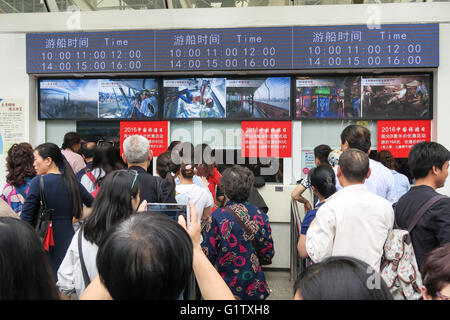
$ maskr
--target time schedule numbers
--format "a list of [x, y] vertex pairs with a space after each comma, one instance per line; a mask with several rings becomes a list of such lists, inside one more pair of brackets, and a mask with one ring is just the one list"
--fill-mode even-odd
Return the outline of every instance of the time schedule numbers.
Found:
[[121, 31], [35, 34], [27, 34], [27, 73], [72, 73], [177, 71], [260, 70], [283, 70], [337, 68], [382, 68], [437, 67], [439, 63], [439, 24], [406, 24], [404, 25], [384, 25], [377, 29], [371, 29], [366, 26], [332, 26], [233, 28]]
[[410, 67], [420, 66], [422, 62], [422, 58], [423, 49], [422, 45], [417, 43], [404, 45], [394, 44], [344, 45], [330, 45], [326, 46], [312, 45], [307, 48], [307, 64], [311, 67], [355, 67], [357, 68], [362, 66], [383, 67], [401, 66]]
[[291, 67], [290, 54], [290, 40], [290, 28], [264, 28], [262, 29], [252, 29], [202, 30], [184, 31], [183, 33], [175, 31], [169, 31], [157, 34], [156, 41], [156, 65], [160, 68], [166, 70], [218, 70], [241, 69], [245, 70], [252, 69], [286, 69]]
[[125, 71], [141, 71], [145, 63], [143, 60], [143, 51], [140, 49], [132, 49], [128, 50], [119, 49], [115, 50], [105, 50], [83, 51], [58, 51], [60, 52], [45, 51], [41, 53], [41, 67], [42, 71], [79, 72]]
[[366, 26], [320, 27], [310, 27], [306, 28], [294, 27], [293, 37], [294, 41], [294, 60], [293, 67], [298, 68], [354, 68], [405, 67], [438, 66], [439, 47], [438, 25], [389, 25], [376, 29], [370, 29]]
[[[143, 71], [153, 67], [153, 41], [147, 41], [153, 39], [153, 32], [147, 32], [137, 31], [132, 33], [128, 32], [115, 32], [113, 33], [103, 32], [66, 34], [27, 35], [27, 57], [33, 55], [34, 59], [27, 59], [27, 69], [46, 73], [59, 72], [100, 72]], [[151, 50], [147, 50], [150, 45]]]

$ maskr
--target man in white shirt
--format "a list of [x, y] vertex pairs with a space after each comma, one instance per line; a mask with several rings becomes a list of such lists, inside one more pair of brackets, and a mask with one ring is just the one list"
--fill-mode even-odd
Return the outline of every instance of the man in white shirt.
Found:
[[310, 258], [317, 263], [330, 256], [350, 256], [361, 260], [369, 264], [374, 270], [379, 271], [385, 241], [394, 224], [394, 212], [390, 202], [370, 192], [364, 184], [365, 180], [371, 175], [368, 156], [362, 151], [355, 149], [348, 149], [340, 157], [337, 176], [343, 188], [331, 196], [319, 209], [315, 218], [307, 232], [306, 239], [306, 249]]
[[[369, 165], [371, 170], [371, 174], [369, 178], [365, 180], [365, 184], [368, 190], [388, 200], [392, 204], [396, 203], [398, 200], [395, 188], [395, 183], [393, 175], [389, 169], [379, 162], [371, 159], [369, 159]], [[362, 151], [368, 155], [370, 154], [371, 140], [371, 133], [367, 128], [357, 125], [349, 125], [341, 132], [341, 150], [344, 151], [350, 148], [354, 148]], [[336, 181], [337, 190], [340, 190], [342, 187], [340, 183]], [[337, 165], [334, 170], [337, 175]]]

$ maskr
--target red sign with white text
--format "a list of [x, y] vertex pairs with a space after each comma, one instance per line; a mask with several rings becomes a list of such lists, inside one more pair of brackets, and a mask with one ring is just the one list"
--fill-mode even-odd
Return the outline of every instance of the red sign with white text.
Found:
[[140, 135], [147, 138], [150, 144], [150, 148], [153, 152], [153, 156], [158, 156], [162, 153], [166, 151], [168, 146], [168, 121], [120, 121], [120, 143], [121, 155], [123, 152], [123, 144], [124, 140], [130, 136], [136, 135]]
[[408, 120], [400, 121], [394, 120], [396, 121], [378, 121], [378, 145], [377, 150], [388, 150], [397, 158], [407, 158], [410, 150], [414, 144], [424, 141], [431, 141], [431, 120]]
[[242, 121], [241, 126], [242, 132], [241, 157], [255, 157], [264, 158], [268, 157], [277, 158], [288, 158], [292, 156], [292, 121]]

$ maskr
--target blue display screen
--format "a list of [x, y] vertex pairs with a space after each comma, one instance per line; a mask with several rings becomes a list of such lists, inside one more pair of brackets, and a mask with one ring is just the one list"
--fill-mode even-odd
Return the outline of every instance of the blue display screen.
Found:
[[257, 70], [280, 70], [354, 68], [388, 68], [437, 67], [439, 63], [439, 24], [405, 24], [403, 25], [383, 25], [378, 29], [371, 29], [367, 26], [328, 26], [294, 27], [241, 28], [125, 31], [27, 34], [27, 72], [48, 74], [59, 73], [147, 72]]

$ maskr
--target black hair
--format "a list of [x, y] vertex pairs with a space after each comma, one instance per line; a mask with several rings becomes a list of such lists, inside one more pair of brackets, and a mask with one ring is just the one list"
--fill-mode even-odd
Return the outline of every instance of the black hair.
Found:
[[68, 148], [72, 149], [73, 146], [79, 143], [81, 143], [81, 139], [80, 135], [76, 132], [69, 132], [65, 134], [62, 146], [62, 149], [68, 149]]
[[180, 169], [180, 165], [175, 165], [171, 158], [171, 153], [170, 151], [166, 151], [158, 156], [156, 164], [156, 170], [159, 176], [167, 180], [171, 183], [172, 187], [172, 188], [175, 192], [176, 185], [175, 180], [172, 174], [172, 173], [176, 174], [179, 170]]
[[200, 176], [209, 177], [211, 173], [215, 166], [214, 158], [214, 152], [208, 144], [199, 144], [195, 146], [194, 151], [194, 164], [198, 168]]
[[412, 147], [409, 153], [408, 160], [408, 164], [410, 168], [412, 174], [415, 179], [425, 178], [429, 173], [433, 166], [435, 166], [442, 170], [444, 163], [450, 160], [450, 155], [449, 150], [442, 145], [438, 143], [434, 142], [428, 142], [424, 141], [416, 144]]
[[105, 233], [115, 224], [133, 214], [134, 212], [131, 202], [132, 198], [136, 198], [140, 191], [139, 179], [135, 179], [136, 172], [125, 170], [118, 170], [107, 174], [102, 183], [97, 196], [94, 201], [92, 211], [86, 219], [84, 226], [84, 235], [87, 240], [98, 245], [99, 245]]
[[62, 173], [65, 183], [68, 188], [69, 192], [69, 196], [71, 200], [72, 206], [72, 216], [78, 219], [80, 218], [82, 212], [80, 191], [78, 182], [72, 168], [65, 158], [62, 154], [61, 151], [57, 145], [53, 143], [45, 143], [40, 145], [35, 149], [38, 153], [43, 159], [51, 158], [52, 160]]
[[[104, 142], [97, 145], [94, 151], [93, 156], [92, 169], [101, 168], [105, 173], [105, 175], [114, 170], [117, 162], [116, 156], [116, 152], [112, 144]], [[98, 177], [96, 177], [96, 181], [99, 185], [104, 178], [100, 178], [100, 172]]]
[[169, 146], [167, 151], [172, 151], [174, 147], [181, 143], [181, 141], [175, 140], [176, 141], [172, 141]]
[[333, 150], [330, 147], [330, 146], [322, 144], [323, 145], [316, 146], [314, 149], [314, 157], [318, 159], [320, 162], [320, 164], [329, 164], [328, 161], [328, 157], [329, 153]]
[[46, 299], [57, 300], [59, 296], [48, 255], [45, 251], [40, 240], [32, 227], [27, 223], [20, 219], [9, 217], [0, 217], [0, 300], [42, 300]]
[[366, 128], [359, 125], [349, 125], [342, 131], [341, 136], [341, 142], [343, 145], [347, 141], [350, 148], [358, 149], [366, 153], [368, 152], [371, 146], [371, 135], [370, 131]]
[[[194, 175], [194, 147], [192, 143], [188, 142], [183, 142], [178, 144], [172, 149], [171, 154], [171, 160], [173, 164], [180, 167], [183, 177], [188, 178], [192, 178]], [[192, 167], [192, 169], [189, 169], [188, 165]]]
[[307, 268], [299, 277], [294, 285], [294, 294], [298, 290], [303, 300], [393, 300], [392, 294], [379, 273], [375, 271], [366, 263], [356, 258], [339, 256], [336, 256], [327, 258], [320, 263], [314, 264]]
[[317, 190], [319, 194], [326, 198], [330, 197], [330, 196], [336, 192], [336, 177], [334, 172], [330, 165], [319, 165], [318, 167], [314, 168], [310, 171], [309, 176], [311, 186], [314, 186]]
[[[82, 143], [80, 150], [80, 154], [84, 156], [86, 158], [92, 158], [94, 154], [94, 151], [96, 147], [96, 145], [93, 141], [92, 143], [86, 142], [87, 143]], [[91, 144], [91, 147], [87, 146], [90, 144]]]
[[366, 177], [369, 170], [369, 159], [367, 154], [360, 150], [351, 148], [343, 152], [339, 159], [339, 166], [344, 176], [348, 181], [353, 182], [362, 182]]
[[97, 256], [97, 265], [100, 279], [107, 289], [113, 299], [158, 299], [174, 300], [178, 298], [187, 285], [192, 274], [193, 250], [192, 242], [186, 231], [176, 222], [167, 216], [159, 213], [147, 212], [142, 212], [131, 217], [112, 228], [105, 236], [99, 248]]
[[220, 181], [220, 185], [223, 190], [225, 194], [230, 200], [235, 201], [242, 202], [247, 200], [250, 194], [253, 187], [254, 181], [254, 176], [251, 170], [245, 167], [237, 165], [235, 165], [230, 168], [225, 169], [223, 173]]

